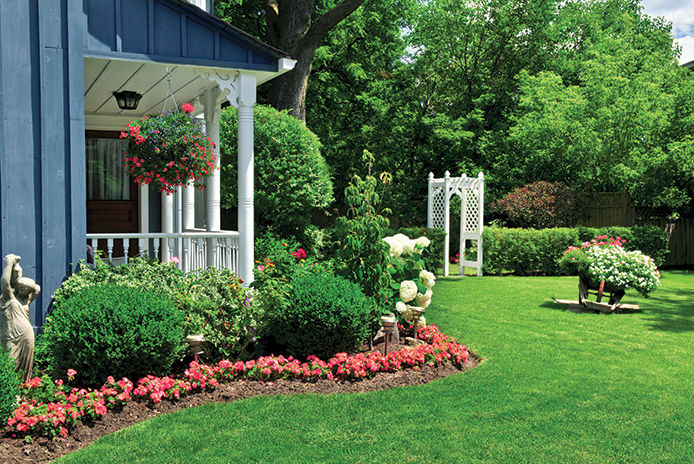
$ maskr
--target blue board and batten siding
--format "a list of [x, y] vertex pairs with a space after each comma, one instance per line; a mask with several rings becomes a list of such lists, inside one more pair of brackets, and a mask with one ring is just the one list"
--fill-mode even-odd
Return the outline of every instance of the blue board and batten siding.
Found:
[[0, 256], [12, 253], [21, 255], [24, 275], [35, 279], [42, 287], [42, 294], [32, 306], [31, 322], [38, 327], [43, 323], [53, 293], [60, 285], [73, 263], [84, 257], [86, 225], [83, 76], [84, 17], [82, 0], [54, 0], [48, 1], [0, 0], [0, 107], [2, 111], [0, 130], [0, 213], [2, 220], [0, 235]]
[[153, 61], [169, 63], [276, 72], [278, 58], [285, 57], [284, 53], [262, 45], [255, 39], [195, 7], [176, 0], [85, 0], [85, 6], [88, 18], [88, 32], [85, 55], [89, 56], [140, 61]]

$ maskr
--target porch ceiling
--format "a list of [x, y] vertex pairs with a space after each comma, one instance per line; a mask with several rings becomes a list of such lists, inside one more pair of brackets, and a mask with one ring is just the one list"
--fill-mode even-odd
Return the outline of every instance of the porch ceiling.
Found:
[[[216, 87], [216, 83], [201, 76], [200, 72], [219, 72], [229, 75], [237, 70], [196, 67], [176, 64], [159, 63], [148, 61], [134, 61], [105, 58], [84, 57], [84, 93], [86, 130], [123, 130], [128, 122], [147, 114], [155, 114], [162, 111], [168, 90], [167, 68], [170, 72], [171, 88], [178, 106], [186, 102], [192, 102], [203, 93], [206, 89]], [[120, 110], [112, 93], [121, 90], [135, 91], [143, 95], [137, 110]], [[278, 72], [268, 72], [255, 71], [258, 85], [276, 76]], [[202, 113], [202, 105], [196, 105], [196, 114]], [[170, 98], [166, 103], [166, 108], [172, 108], [173, 104]]]

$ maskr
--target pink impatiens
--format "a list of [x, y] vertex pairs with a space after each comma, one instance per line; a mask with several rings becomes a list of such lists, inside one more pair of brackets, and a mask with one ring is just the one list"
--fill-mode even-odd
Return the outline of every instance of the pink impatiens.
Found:
[[[213, 389], [224, 381], [253, 380], [267, 382], [283, 379], [296, 379], [308, 382], [324, 379], [339, 381], [370, 378], [379, 372], [393, 372], [407, 368], [418, 369], [425, 365], [436, 366], [448, 363], [461, 367], [469, 358], [467, 348], [444, 334], [434, 324], [418, 329], [417, 337], [427, 343], [413, 348], [383, 354], [377, 351], [357, 354], [338, 353], [326, 362], [312, 355], [302, 362], [292, 357], [276, 356], [262, 356], [255, 360], [232, 362], [224, 359], [214, 366], [191, 362], [181, 378], [148, 376], [139, 380], [136, 387], [127, 377], [117, 381], [111, 375], [99, 390], [68, 388], [57, 380], [53, 401], [41, 403], [34, 399], [27, 399], [17, 408], [7, 422], [11, 429], [21, 435], [38, 435], [50, 437], [67, 436], [70, 428], [76, 426], [79, 421], [100, 419], [108, 410], [123, 406], [128, 400], [139, 399], [156, 404], [164, 399], [175, 400], [192, 392]], [[28, 394], [42, 387], [42, 379], [36, 377], [22, 385]], [[77, 373], [70, 369], [67, 374], [70, 379]]]

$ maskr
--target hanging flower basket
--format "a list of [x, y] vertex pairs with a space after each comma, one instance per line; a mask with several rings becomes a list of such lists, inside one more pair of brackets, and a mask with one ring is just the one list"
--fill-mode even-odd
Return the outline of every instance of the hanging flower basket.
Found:
[[193, 105], [185, 104], [181, 106], [182, 111], [172, 110], [153, 116], [145, 116], [141, 119], [127, 123], [128, 131], [121, 132], [121, 138], [129, 141], [125, 162], [126, 171], [138, 184], [145, 185], [152, 183], [167, 195], [175, 192], [177, 187], [192, 184], [199, 189], [204, 189], [204, 178], [214, 173], [216, 156], [213, 150], [216, 145], [204, 133], [201, 121], [193, 117]]

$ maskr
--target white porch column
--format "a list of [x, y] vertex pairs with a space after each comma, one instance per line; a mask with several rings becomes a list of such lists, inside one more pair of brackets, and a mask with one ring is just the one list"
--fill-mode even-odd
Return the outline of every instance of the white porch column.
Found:
[[[174, 214], [173, 195], [167, 195], [165, 192], [161, 192], [161, 220], [162, 222], [161, 227], [163, 233], [173, 233]], [[169, 262], [171, 255], [171, 251], [169, 245], [169, 240], [163, 238], [161, 245], [161, 262]]]
[[256, 100], [256, 76], [251, 73], [241, 72], [238, 79], [238, 223], [240, 236], [239, 251], [239, 275], [248, 286], [253, 280], [254, 254], [254, 133], [253, 113]]
[[182, 216], [183, 230], [184, 231], [192, 229], [195, 227], [195, 218], [194, 185], [190, 184], [182, 188], [183, 206]]
[[206, 198], [207, 220], [207, 231], [217, 231], [221, 230], [221, 214], [220, 207], [221, 189], [220, 174], [219, 169], [221, 165], [220, 161], [219, 140], [219, 126], [221, 111], [221, 105], [217, 102], [220, 92], [219, 88], [206, 89], [201, 98], [204, 109], [205, 126], [207, 135], [211, 138], [215, 145], [214, 151], [217, 156], [216, 158], [215, 169], [212, 175], [207, 177], [206, 184], [207, 193]]

